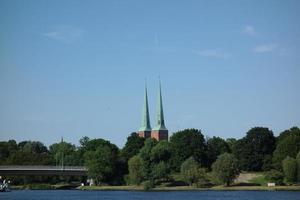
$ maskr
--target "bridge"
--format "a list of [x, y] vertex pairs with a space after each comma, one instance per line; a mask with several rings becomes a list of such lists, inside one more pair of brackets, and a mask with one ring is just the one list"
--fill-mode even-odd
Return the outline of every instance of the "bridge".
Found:
[[32, 175], [46, 175], [53, 176], [51, 175], [66, 176], [87, 176], [87, 170], [85, 167], [81, 166], [40, 166], [20, 165], [11, 165], [3, 166], [5, 165], [0, 166], [0, 176], [11, 176]]

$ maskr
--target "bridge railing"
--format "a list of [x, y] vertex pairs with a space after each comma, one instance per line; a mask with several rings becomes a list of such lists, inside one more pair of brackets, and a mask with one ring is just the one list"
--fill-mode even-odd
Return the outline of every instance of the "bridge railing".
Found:
[[88, 171], [86, 170], [88, 169], [83, 166], [55, 166], [37, 165], [0, 165], [0, 170], [60, 170], [77, 171]]

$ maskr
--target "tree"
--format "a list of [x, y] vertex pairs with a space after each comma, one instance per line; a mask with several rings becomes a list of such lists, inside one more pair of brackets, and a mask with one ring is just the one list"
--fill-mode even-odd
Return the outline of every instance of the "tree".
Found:
[[118, 149], [116, 145], [112, 144], [109, 142], [102, 139], [93, 139], [95, 140], [90, 140], [86, 145], [85, 150], [86, 148], [86, 152], [84, 154], [85, 165], [88, 169], [88, 175], [95, 180], [96, 184], [107, 183], [111, 183], [115, 180], [113, 180], [114, 175], [116, 172], [116, 165], [118, 158]]
[[145, 176], [145, 179], [149, 180], [151, 178], [151, 174], [152, 168], [153, 167], [151, 161], [151, 152], [154, 146], [158, 143], [157, 140], [156, 140], [152, 138], [149, 138], [145, 140], [145, 143], [143, 147], [140, 151], [138, 155], [140, 156], [143, 161], [143, 168]]
[[225, 186], [229, 186], [238, 175], [239, 173], [238, 165], [238, 161], [233, 155], [228, 153], [223, 153], [225, 154], [220, 155], [214, 163], [213, 162], [212, 168], [212, 172], [215, 179], [216, 179], [218, 183], [225, 184]]
[[225, 153], [229, 153], [230, 151], [230, 150], [229, 146], [225, 140], [219, 137], [215, 137], [208, 139], [207, 144], [207, 157], [209, 161], [209, 165], [210, 167], [212, 163], [215, 162], [215, 161], [219, 155]]
[[228, 144], [230, 151], [230, 153], [233, 153], [234, 148], [235, 150], [235, 146], [237, 142], [238, 141], [234, 138], [229, 138], [227, 139], [226, 140], [227, 145]]
[[172, 167], [174, 170], [179, 171], [180, 169], [181, 164], [188, 158], [192, 156], [193, 156], [196, 161], [203, 166], [207, 166], [206, 152], [207, 148], [204, 137], [201, 132], [200, 130], [194, 129], [184, 129], [186, 130], [175, 132], [170, 138], [170, 142], [172, 155], [171, 159]]
[[132, 157], [138, 154], [140, 150], [144, 145], [145, 138], [139, 137], [139, 136], [136, 132], [132, 133], [131, 134], [128, 138], [127, 136], [127, 141], [124, 147], [121, 152], [122, 157], [124, 157], [127, 162], [131, 157]]
[[269, 170], [271, 171], [266, 172], [266, 179], [271, 181], [272, 182], [276, 183], [276, 185], [281, 185], [283, 182], [284, 175], [283, 174], [281, 171], [273, 169]]
[[170, 169], [168, 165], [163, 161], [158, 162], [160, 163], [155, 164], [152, 170], [151, 174], [152, 176], [150, 177], [154, 180], [152, 181], [161, 180], [167, 180], [169, 177]]
[[189, 184], [191, 187], [193, 184], [202, 183], [199, 185], [204, 185], [204, 184], [206, 181], [206, 177], [205, 173], [206, 173], [204, 168], [200, 168], [199, 164], [197, 163], [193, 157], [190, 157], [183, 162], [180, 169], [180, 173], [183, 180]]
[[297, 178], [297, 164], [296, 159], [292, 158], [288, 156], [282, 161], [282, 166], [286, 183], [292, 183], [296, 182]]
[[128, 163], [129, 175], [129, 183], [132, 184], [138, 185], [142, 182], [144, 178], [143, 167], [143, 161], [140, 157], [136, 155], [129, 159]]
[[159, 142], [151, 149], [150, 158], [150, 160], [155, 163], [160, 163], [158, 162], [163, 161], [168, 162], [171, 156], [171, 149], [168, 141], [164, 140]]
[[38, 141], [23, 141], [18, 144], [19, 149], [25, 152], [36, 153], [48, 153], [47, 147], [42, 143]]
[[275, 148], [276, 141], [272, 131], [267, 128], [260, 127], [256, 127], [249, 130], [244, 138], [238, 140], [234, 148], [233, 152], [239, 161], [240, 167], [242, 170], [251, 171], [260, 171], [267, 160], [266, 158], [272, 154]]
[[281, 134], [280, 135], [281, 139], [279, 140], [278, 140], [276, 148], [273, 154], [273, 162], [276, 168], [281, 168], [281, 164], [283, 159], [284, 159], [288, 156], [293, 157], [295, 158], [297, 154], [300, 150], [300, 135], [298, 132], [298, 128], [292, 128], [292, 129], [285, 131]]
[[24, 141], [19, 143], [18, 144], [18, 150], [9, 156], [6, 163], [10, 165], [50, 165], [53, 163], [53, 159], [48, 150], [46, 146], [42, 143], [38, 141]]
[[149, 138], [145, 140], [145, 144], [144, 146], [140, 151], [138, 155], [142, 160], [143, 166], [143, 171], [145, 180], [150, 181], [153, 185], [154, 186], [156, 180], [159, 180], [168, 179], [170, 171], [170, 167], [169, 162], [171, 154], [170, 146], [169, 145], [168, 141], [163, 141], [157, 142], [157, 140]]
[[293, 127], [289, 129], [284, 131], [281, 133], [279, 135], [276, 139], [277, 144], [278, 144], [283, 141], [283, 140], [289, 136], [293, 135], [296, 136], [300, 136], [300, 129], [297, 127]]
[[14, 154], [18, 149], [18, 148], [17, 144], [15, 140], [9, 140], [8, 142], [4, 141], [0, 142], [0, 164], [6, 164], [8, 158]]
[[300, 182], [300, 151], [299, 151], [296, 157], [297, 167], [297, 180], [299, 184]]
[[77, 159], [76, 152], [76, 148], [73, 144], [65, 142], [61, 141], [63, 142], [57, 143], [55, 143], [50, 146], [49, 149], [50, 154], [54, 157], [56, 162], [54, 163], [57, 165], [65, 165], [63, 166], [70, 165], [77, 165], [80, 163], [76, 163]]

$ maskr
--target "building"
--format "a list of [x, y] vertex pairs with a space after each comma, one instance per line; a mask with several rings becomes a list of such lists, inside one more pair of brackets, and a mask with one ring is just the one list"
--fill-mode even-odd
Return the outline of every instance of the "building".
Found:
[[168, 140], [168, 131], [166, 127], [165, 126], [163, 108], [162, 98], [161, 89], [161, 83], [159, 83], [158, 99], [157, 106], [156, 120], [155, 127], [151, 129], [149, 113], [148, 100], [147, 89], [146, 85], [145, 88], [144, 103], [143, 107], [142, 120], [140, 130], [139, 128], [138, 133], [140, 137], [149, 138], [154, 138], [159, 141], [162, 140]]

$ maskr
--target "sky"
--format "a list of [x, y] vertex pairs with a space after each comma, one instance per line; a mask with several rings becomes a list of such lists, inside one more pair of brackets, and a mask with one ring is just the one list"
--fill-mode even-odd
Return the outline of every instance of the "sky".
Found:
[[61, 137], [68, 142], [79, 144], [79, 139], [84, 136], [109, 140], [120, 147], [124, 145], [129, 134], [139, 129], [142, 114], [145, 79], [147, 83], [151, 123], [154, 127], [159, 76], [161, 80], [165, 121], [170, 134], [186, 128], [198, 128], [207, 137], [242, 138], [250, 128], [257, 126], [268, 127], [277, 135], [284, 130], [300, 125], [300, 1], [284, 0], [251, 0], [234, 1], [214, 0], [208, 1], [194, 0], [181, 1], [167, 0], [163, 1], [129, 0], [85, 1], [1, 0], [0, 5], [0, 140], [14, 139], [18, 142], [25, 140], [38, 140], [47, 145], [60, 141]]

